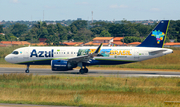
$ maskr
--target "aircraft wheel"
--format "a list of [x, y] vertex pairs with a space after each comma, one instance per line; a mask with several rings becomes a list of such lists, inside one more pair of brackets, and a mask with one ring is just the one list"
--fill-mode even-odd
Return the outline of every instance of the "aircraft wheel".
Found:
[[84, 68], [85, 73], [88, 73], [88, 69], [86, 68]]
[[79, 72], [80, 74], [84, 74], [85, 72], [85, 70], [84, 69], [80, 69]]
[[25, 73], [29, 73], [29, 70], [25, 70]]

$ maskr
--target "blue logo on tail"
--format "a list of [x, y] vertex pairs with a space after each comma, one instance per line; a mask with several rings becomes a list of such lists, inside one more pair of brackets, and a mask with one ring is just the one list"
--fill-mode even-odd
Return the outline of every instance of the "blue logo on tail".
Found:
[[156, 37], [157, 43], [158, 44], [161, 42], [159, 41], [163, 41], [165, 35], [163, 31], [162, 33], [159, 29], [158, 31], [156, 30], [154, 31], [152, 31], [152, 35], [150, 35]]

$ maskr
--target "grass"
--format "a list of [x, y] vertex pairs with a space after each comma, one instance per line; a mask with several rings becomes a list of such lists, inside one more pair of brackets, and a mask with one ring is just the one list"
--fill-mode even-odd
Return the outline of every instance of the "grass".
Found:
[[[57, 105], [80, 106], [165, 106], [164, 101], [179, 101], [180, 97], [180, 82], [179, 78], [165, 78], [161, 77], [155, 78], [147, 78], [143, 77], [137, 78], [130, 77], [122, 78], [118, 78], [118, 75], [113, 77], [80, 77], [58, 76], [44, 76], [21, 74], [4, 74], [0, 76], [0, 96], [1, 94], [0, 101], [2, 103], [11, 103], [34, 104]], [[178, 104], [173, 106], [179, 106]]]

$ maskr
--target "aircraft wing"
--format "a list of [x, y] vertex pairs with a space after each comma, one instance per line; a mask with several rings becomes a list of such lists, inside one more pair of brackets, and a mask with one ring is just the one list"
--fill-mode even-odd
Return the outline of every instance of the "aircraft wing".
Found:
[[102, 46], [102, 42], [98, 47], [94, 53], [86, 55], [80, 56], [73, 58], [68, 59], [68, 61], [74, 63], [83, 62], [87, 62], [94, 57], [97, 56], [100, 51], [100, 50]]

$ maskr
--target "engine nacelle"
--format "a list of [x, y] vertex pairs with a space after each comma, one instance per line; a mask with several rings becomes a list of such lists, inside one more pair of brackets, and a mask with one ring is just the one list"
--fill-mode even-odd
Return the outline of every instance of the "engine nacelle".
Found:
[[78, 66], [71, 65], [68, 61], [62, 60], [52, 60], [51, 63], [51, 67], [52, 71], [64, 71], [71, 70], [76, 67]]

